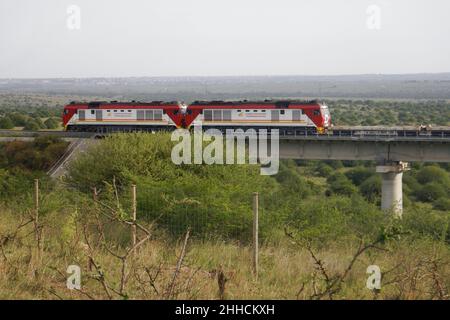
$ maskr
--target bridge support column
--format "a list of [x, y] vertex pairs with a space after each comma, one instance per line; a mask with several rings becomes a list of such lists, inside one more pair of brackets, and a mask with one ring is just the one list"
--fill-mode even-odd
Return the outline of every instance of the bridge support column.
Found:
[[376, 166], [376, 172], [381, 174], [382, 178], [382, 187], [381, 206], [382, 210], [392, 211], [396, 217], [401, 218], [403, 209], [402, 180], [403, 172], [409, 169], [408, 163], [400, 162], [393, 162], [382, 165]]

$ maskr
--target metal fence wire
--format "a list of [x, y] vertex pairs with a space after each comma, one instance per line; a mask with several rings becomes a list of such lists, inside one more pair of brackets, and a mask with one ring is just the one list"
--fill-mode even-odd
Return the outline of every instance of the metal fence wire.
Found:
[[[177, 194], [149, 185], [144, 186], [136, 185], [136, 200], [133, 204], [133, 185], [117, 187], [112, 182], [102, 186], [90, 187], [71, 187], [72, 191], [79, 196], [73, 196], [73, 203], [76, 207], [79, 197], [88, 204], [84, 206], [84, 210], [104, 210], [121, 214], [124, 219], [133, 220], [133, 207], [136, 206], [136, 222], [148, 225], [152, 225], [157, 233], [170, 239], [180, 240], [189, 228], [191, 239], [202, 241], [217, 241], [247, 245], [252, 243], [254, 218], [253, 205], [253, 194], [251, 190], [241, 198], [245, 200], [236, 204], [232, 209], [219, 203], [209, 203], [194, 194]], [[262, 227], [267, 223], [265, 217], [265, 204], [266, 200], [263, 195], [259, 195], [259, 214]], [[264, 240], [264, 232], [259, 238]]]

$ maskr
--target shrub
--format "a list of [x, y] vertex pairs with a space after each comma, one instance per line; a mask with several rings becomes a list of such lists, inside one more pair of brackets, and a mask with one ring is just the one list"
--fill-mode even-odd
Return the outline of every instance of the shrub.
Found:
[[417, 173], [417, 181], [422, 184], [426, 184], [432, 182], [439, 182], [444, 183], [448, 181], [448, 173], [443, 169], [437, 166], [427, 166], [423, 168]]
[[24, 130], [29, 131], [37, 131], [41, 129], [41, 127], [39, 123], [33, 119], [31, 119], [27, 121], [24, 127]]
[[21, 127], [26, 125], [27, 121], [27, 117], [25, 115], [18, 113], [11, 113], [9, 116], [13, 122], [15, 127], [16, 126]]
[[56, 137], [37, 137], [33, 142], [21, 141], [14, 141], [8, 142], [2, 145], [2, 155], [0, 159], [3, 167], [14, 168], [18, 167], [30, 170], [46, 170], [60, 157], [67, 147], [67, 142], [65, 142]]
[[54, 129], [58, 128], [59, 124], [59, 122], [53, 118], [47, 118], [49, 119], [45, 120], [44, 124], [47, 129]]
[[349, 196], [354, 194], [357, 193], [357, 189], [345, 175], [341, 173], [336, 173], [328, 178], [327, 181], [329, 185], [329, 192], [332, 194], [348, 195]]
[[[104, 181], [111, 182], [115, 177], [120, 191], [127, 193], [129, 183], [134, 182], [138, 184], [138, 216], [149, 221], [157, 220], [158, 225], [177, 237], [190, 226], [193, 235], [210, 236], [220, 238], [231, 238], [247, 240], [251, 237], [252, 215], [252, 193], [256, 191], [261, 193], [261, 202], [265, 202], [264, 198], [275, 199], [274, 193], [280, 189], [275, 179], [260, 175], [259, 166], [251, 165], [175, 165], [171, 159], [171, 150], [173, 145], [168, 134], [160, 133], [156, 134], [119, 134], [104, 139], [70, 164], [67, 182], [83, 191], [90, 192], [91, 187], [96, 186], [104, 190]], [[268, 203], [265, 214], [261, 214], [261, 236], [263, 237], [280, 224], [281, 217], [271, 210], [272, 204]], [[286, 175], [281, 178], [291, 187], [306, 188], [302, 182], [297, 184], [299, 176]], [[294, 189], [290, 192], [300, 192]]]
[[433, 202], [433, 205], [435, 209], [445, 211], [450, 211], [450, 199], [446, 197], [442, 197]]
[[360, 186], [360, 191], [363, 196], [370, 201], [373, 201], [379, 198], [381, 194], [382, 185], [382, 181], [380, 176], [378, 175], [374, 175], [364, 181]]
[[430, 182], [425, 185], [415, 193], [418, 200], [426, 202], [432, 202], [442, 197], [446, 196], [446, 192], [444, 188], [441, 184], [434, 182]]
[[295, 167], [288, 166], [281, 162], [280, 168], [278, 174], [274, 176], [277, 181], [281, 184], [283, 189], [285, 193], [292, 194], [296, 194], [300, 198], [304, 198], [311, 194], [311, 188], [308, 184], [306, 180], [297, 172]]
[[376, 173], [374, 171], [372, 168], [361, 167], [357, 167], [352, 169], [351, 169], [345, 173], [345, 174], [354, 184], [358, 186], [364, 181]]
[[329, 177], [334, 171], [334, 169], [330, 166], [323, 162], [321, 162], [317, 165], [316, 169], [316, 173], [317, 172], [319, 176], [324, 177]]
[[14, 128], [14, 124], [12, 120], [8, 117], [4, 117], [0, 118], [0, 129], [10, 129]]
[[449, 241], [449, 229], [450, 215], [447, 213], [438, 212], [422, 208], [419, 210], [415, 210], [405, 211], [403, 215], [402, 223], [405, 227], [405, 228], [411, 232], [413, 236], [418, 237], [428, 237], [437, 240]]
[[366, 202], [362, 197], [355, 195], [351, 197], [333, 196], [328, 198], [324, 201], [323, 199], [313, 198], [304, 202], [294, 211], [287, 217], [287, 224], [299, 234], [302, 238], [319, 243], [323, 243], [335, 240], [341, 237], [351, 237], [363, 234], [368, 236], [377, 234], [388, 217], [375, 206]]

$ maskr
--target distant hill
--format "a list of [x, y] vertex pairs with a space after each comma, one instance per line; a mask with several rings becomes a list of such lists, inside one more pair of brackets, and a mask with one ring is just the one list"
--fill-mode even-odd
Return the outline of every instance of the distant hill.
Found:
[[401, 74], [385, 75], [379, 74], [328, 76], [246, 76], [224, 77], [141, 77], [119, 78], [72, 78], [50, 79], [0, 79], [0, 93], [34, 93], [84, 95], [95, 95], [118, 98], [141, 100], [158, 100], [175, 99], [189, 101], [199, 99], [263, 98], [274, 97], [367, 98], [400, 99], [450, 99], [450, 73], [441, 73], [437, 74]]

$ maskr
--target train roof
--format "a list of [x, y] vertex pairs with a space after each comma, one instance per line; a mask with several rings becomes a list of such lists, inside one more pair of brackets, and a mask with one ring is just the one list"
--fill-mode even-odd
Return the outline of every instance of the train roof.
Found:
[[253, 108], [264, 109], [308, 109], [306, 108], [317, 109], [321, 104], [316, 100], [307, 101], [301, 100], [267, 100], [259, 101], [243, 100], [238, 101], [195, 101], [187, 107], [190, 109], [203, 109], [207, 108], [216, 109], [235, 109], [242, 108], [249, 109]]
[[250, 104], [267, 105], [278, 105], [276, 104], [282, 105], [297, 104], [310, 105], [314, 105], [319, 104], [319, 100], [293, 100], [285, 99], [281, 100], [269, 99], [264, 100], [248, 100], [226, 101], [219, 100], [207, 101], [195, 101], [189, 105], [199, 105], [246, 105]]
[[112, 107], [128, 106], [132, 107], [143, 106], [178, 106], [184, 103], [177, 101], [157, 101], [145, 102], [135, 101], [133, 100], [128, 102], [114, 101], [92, 101], [88, 102], [84, 101], [72, 101], [67, 105], [68, 107], [73, 106], [85, 106], [88, 108]]

